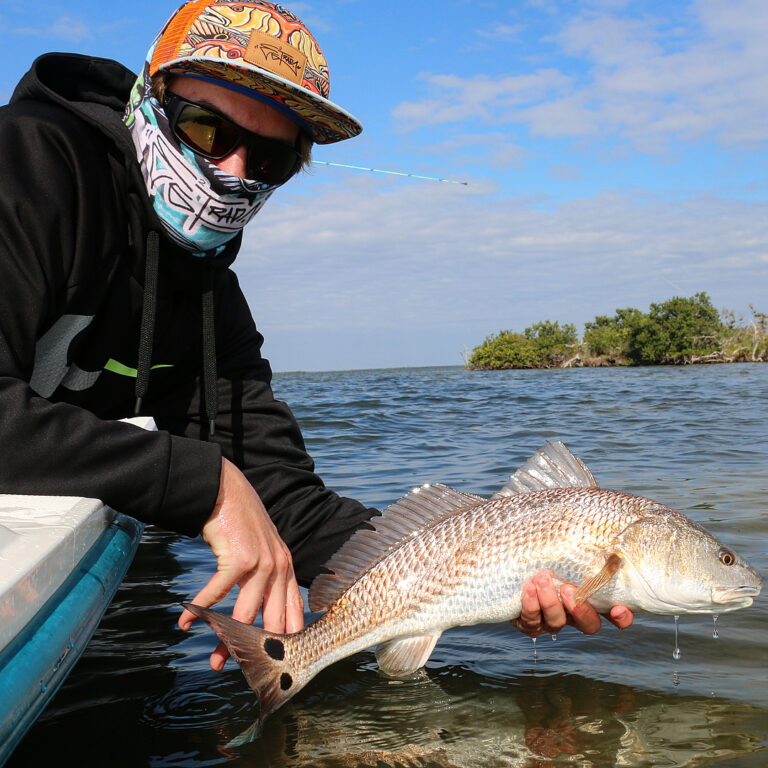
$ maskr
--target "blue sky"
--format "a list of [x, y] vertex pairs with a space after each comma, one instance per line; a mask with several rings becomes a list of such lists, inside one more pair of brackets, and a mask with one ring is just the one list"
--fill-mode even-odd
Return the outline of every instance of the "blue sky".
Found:
[[[613, 0], [488, 2], [326, 0], [288, 4], [313, 30], [331, 65], [331, 98], [361, 119], [366, 129], [358, 139], [316, 149], [315, 159], [466, 181], [465, 186], [319, 166], [279, 191], [249, 226], [236, 268], [275, 370], [310, 370], [461, 363], [463, 351], [504, 327], [519, 330], [542, 318], [578, 324], [628, 305], [646, 310], [650, 302], [707, 290], [716, 306], [748, 314], [748, 304], [768, 312], [768, 4], [763, 0], [685, 0], [666, 2]], [[155, 32], [179, 3], [141, 0], [121, 4], [82, 0], [78, 3], [1, 1], [0, 26], [5, 43], [0, 54], [0, 102], [4, 103], [35, 56], [51, 49], [114, 57], [136, 71]]]

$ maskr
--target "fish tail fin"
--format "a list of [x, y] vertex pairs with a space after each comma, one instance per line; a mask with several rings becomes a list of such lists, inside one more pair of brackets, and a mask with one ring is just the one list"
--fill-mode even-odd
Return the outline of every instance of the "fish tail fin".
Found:
[[217, 611], [186, 603], [185, 608], [209, 624], [223, 642], [239, 665], [247, 681], [258, 697], [260, 706], [260, 725], [275, 710], [295, 694], [302, 686], [297, 684], [297, 678], [290, 661], [290, 655], [287, 650], [289, 635], [271, 633], [257, 627], [236, 620]]

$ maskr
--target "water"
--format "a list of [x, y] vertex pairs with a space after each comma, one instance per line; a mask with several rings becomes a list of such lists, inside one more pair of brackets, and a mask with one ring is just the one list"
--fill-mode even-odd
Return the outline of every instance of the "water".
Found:
[[[80, 662], [50, 707], [18, 748], [8, 765], [188, 766], [192, 768], [215, 765], [335, 768], [346, 766], [697, 766], [761, 767], [768, 764], [768, 597], [764, 593], [751, 608], [720, 616], [714, 641], [712, 617], [681, 616], [679, 631], [680, 660], [671, 658], [676, 646], [673, 617], [640, 617], [623, 633], [608, 625], [591, 638], [566, 627], [556, 642], [538, 643], [533, 656], [530, 640], [504, 624], [450, 630], [439, 641], [423, 679], [397, 685], [380, 677], [370, 651], [330, 666], [269, 720], [262, 739], [238, 748], [225, 746], [255, 720], [255, 698], [234, 664], [217, 676], [206, 665], [215, 640], [206, 626], [185, 635], [174, 627], [180, 604], [202, 588], [213, 565], [203, 543], [149, 529], [125, 582]], [[371, 505], [387, 505], [415, 484], [441, 481], [467, 491], [490, 495], [545, 439], [560, 438], [586, 460], [602, 486], [643, 494], [678, 508], [725, 540], [768, 575], [768, 365], [730, 365], [705, 367], [472, 373], [452, 368], [279, 375], [274, 384], [277, 395], [293, 405], [321, 474], [331, 487]]]

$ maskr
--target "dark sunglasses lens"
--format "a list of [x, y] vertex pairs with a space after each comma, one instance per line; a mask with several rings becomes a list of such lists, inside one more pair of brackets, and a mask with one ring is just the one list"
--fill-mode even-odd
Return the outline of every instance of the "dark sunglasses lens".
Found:
[[[300, 154], [290, 145], [278, 140], [262, 137], [243, 130], [225, 118], [205, 108], [173, 97], [169, 102], [172, 127], [178, 139], [193, 150], [212, 159], [220, 159], [230, 154], [243, 142], [248, 147], [246, 172], [247, 178], [269, 184], [282, 184], [297, 172], [300, 166]], [[175, 110], [180, 102], [180, 109]]]
[[223, 157], [231, 152], [237, 146], [239, 138], [239, 131], [236, 126], [214, 113], [194, 105], [186, 104], [180, 112], [176, 121], [175, 128], [178, 137], [192, 149], [212, 158], [217, 159]]
[[248, 144], [248, 157], [246, 171], [248, 178], [270, 184], [279, 184], [286, 181], [297, 172], [300, 162], [300, 157], [297, 151], [289, 145], [279, 141], [252, 136]]

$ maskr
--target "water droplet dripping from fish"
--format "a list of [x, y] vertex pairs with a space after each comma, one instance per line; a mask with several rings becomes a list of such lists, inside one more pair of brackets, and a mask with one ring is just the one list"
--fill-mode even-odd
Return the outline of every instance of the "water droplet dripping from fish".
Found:
[[719, 616], [717, 615], [713, 615], [713, 633], [712, 637], [715, 639], [719, 638], [718, 625], [718, 620]]
[[675, 645], [672, 656], [674, 660], [679, 660], [681, 656], [681, 652], [679, 646], [679, 615], [674, 615], [674, 625]]
[[533, 636], [532, 640], [533, 644], [533, 658], [535, 662], [538, 659], [537, 646], [536, 647], [537, 638]]

